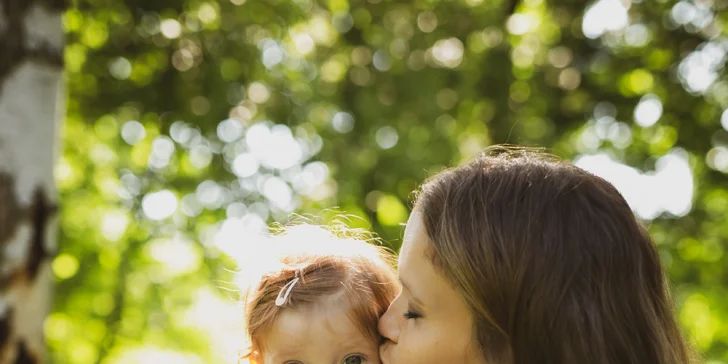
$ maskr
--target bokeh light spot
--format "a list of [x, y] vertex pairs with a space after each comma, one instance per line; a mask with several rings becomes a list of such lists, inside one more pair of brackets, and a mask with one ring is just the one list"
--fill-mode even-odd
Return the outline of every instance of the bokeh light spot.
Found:
[[380, 50], [375, 52], [373, 58], [373, 64], [376, 69], [382, 72], [388, 71], [391, 67], [391, 61], [388, 55]]
[[142, 200], [142, 210], [147, 217], [153, 220], [162, 220], [171, 216], [177, 208], [178, 203], [177, 198], [173, 192], [169, 190], [162, 190], [157, 192], [153, 192], [145, 195]]
[[334, 116], [332, 120], [332, 125], [334, 129], [338, 132], [343, 134], [349, 132], [353, 130], [355, 121], [354, 117], [350, 113], [344, 112], [337, 112]]
[[436, 65], [447, 68], [455, 68], [461, 64], [464, 54], [464, 45], [458, 38], [450, 38], [448, 39], [443, 39], [436, 42], [432, 49], [432, 57], [434, 58]]
[[232, 164], [232, 170], [238, 177], [245, 178], [252, 176], [257, 173], [259, 168], [259, 164], [256, 158], [252, 154], [248, 153], [242, 153], [235, 158]]
[[286, 182], [277, 177], [269, 177], [264, 184], [262, 192], [265, 197], [272, 203], [272, 205], [287, 212], [292, 212], [293, 208], [293, 194], [291, 188]]
[[233, 119], [227, 119], [220, 122], [217, 127], [217, 135], [220, 140], [224, 142], [229, 143], [233, 142], [239, 139], [243, 134], [244, 129], [242, 125], [239, 120]]
[[161, 22], [160, 27], [161, 32], [166, 38], [170, 39], [174, 39], [178, 38], [181, 34], [182, 30], [182, 26], [177, 20], [173, 19], [166, 19]]
[[109, 71], [111, 75], [115, 78], [119, 80], [124, 80], [128, 79], [132, 72], [132, 64], [126, 58], [122, 57], [118, 57], [109, 63]]
[[422, 32], [429, 33], [433, 31], [437, 28], [438, 22], [437, 16], [433, 12], [429, 11], [424, 11], [417, 16], [417, 26]]
[[105, 214], [102, 221], [101, 230], [104, 237], [110, 241], [116, 242], [120, 240], [125, 234], [129, 221], [128, 215], [120, 211], [113, 211]]
[[190, 241], [177, 237], [172, 239], [161, 239], [153, 241], [149, 245], [149, 252], [152, 258], [163, 265], [165, 269], [164, 271], [165, 275], [173, 276], [177, 276], [193, 272], [197, 270], [202, 262], [202, 258], [201, 253], [197, 247]]
[[69, 254], [63, 253], [55, 258], [52, 263], [52, 269], [56, 277], [60, 279], [67, 279], [74, 276], [77, 272], [79, 267], [79, 263], [77, 258]]
[[713, 148], [707, 153], [706, 160], [708, 166], [713, 169], [724, 173], [728, 173], [728, 148], [721, 146]]
[[675, 150], [658, 159], [655, 172], [642, 172], [616, 161], [611, 157], [605, 154], [584, 155], [577, 158], [574, 163], [584, 169], [604, 178], [615, 186], [624, 197], [632, 208], [641, 218], [650, 220], [657, 218], [662, 212], [667, 212], [675, 216], [683, 216], [691, 210], [694, 190], [693, 174], [684, 152], [680, 150]]
[[378, 129], [375, 136], [376, 141], [380, 148], [385, 149], [389, 149], [393, 147], [397, 144], [399, 138], [396, 129], [390, 126], [385, 126]]
[[515, 14], [508, 18], [506, 23], [506, 27], [509, 33], [516, 35], [522, 35], [533, 31], [537, 29], [540, 23], [540, 19], [536, 16], [532, 14]]
[[582, 28], [584, 35], [592, 39], [597, 38], [609, 31], [617, 31], [627, 26], [628, 22], [628, 18], [627, 9], [622, 1], [618, 0], [599, 0], [588, 8], [583, 16]]
[[395, 196], [386, 194], [378, 198], [376, 204], [376, 213], [378, 221], [385, 226], [395, 226], [405, 221], [407, 216], [407, 210], [400, 200]]
[[248, 88], [248, 96], [250, 100], [258, 104], [264, 103], [270, 98], [270, 93], [267, 87], [263, 84], [259, 82], [252, 82]]
[[144, 139], [146, 135], [146, 131], [144, 126], [138, 121], [133, 120], [127, 122], [122, 126], [121, 133], [122, 139], [130, 145], [134, 145]]
[[663, 108], [661, 101], [655, 94], [648, 94], [643, 97], [635, 108], [634, 113], [634, 117], [637, 124], [643, 127], [648, 127], [654, 125], [660, 118], [662, 116]]

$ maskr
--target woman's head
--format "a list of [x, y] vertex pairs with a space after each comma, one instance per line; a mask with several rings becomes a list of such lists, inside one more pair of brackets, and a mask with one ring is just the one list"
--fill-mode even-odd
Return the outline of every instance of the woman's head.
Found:
[[[388, 312], [380, 322], [380, 332], [392, 341], [382, 347], [383, 361], [394, 364], [427, 363], [435, 361], [411, 360], [409, 347], [416, 344], [411, 337], [444, 335], [431, 340], [450, 341], [448, 330], [455, 330], [440, 309], [465, 318], [458, 328], [473, 333], [456, 345], [467, 345], [469, 362], [504, 363], [686, 363], [689, 357], [673, 315], [657, 250], [647, 233], [636, 220], [629, 206], [613, 186], [604, 180], [567, 163], [526, 151], [491, 150], [469, 163], [437, 175], [424, 183], [419, 192], [414, 211], [408, 224], [400, 260], [400, 277], [412, 290], [404, 289], [389, 311], [401, 311], [412, 303], [415, 294], [438, 300], [422, 303], [422, 318], [414, 322], [397, 319], [398, 312]], [[428, 323], [427, 304], [434, 306]], [[439, 286], [420, 279], [424, 275]], [[452, 295], [448, 303], [442, 296]]]
[[286, 228], [284, 234], [273, 238], [268, 244], [275, 246], [277, 252], [274, 263], [244, 295], [246, 306], [245, 318], [246, 332], [251, 345], [242, 356], [256, 363], [290, 362], [301, 363], [341, 361], [347, 364], [358, 363], [357, 356], [367, 360], [361, 362], [378, 363], [378, 342], [377, 321], [399, 290], [390, 257], [383, 249], [359, 238], [344, 238], [320, 227], [309, 225], [300, 225]]

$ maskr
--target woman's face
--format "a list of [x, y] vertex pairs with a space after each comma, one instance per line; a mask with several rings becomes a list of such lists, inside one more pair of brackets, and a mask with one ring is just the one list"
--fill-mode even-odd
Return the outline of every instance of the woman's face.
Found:
[[484, 363], [477, 344], [473, 337], [474, 327], [471, 311], [462, 297], [453, 286], [436, 268], [427, 254], [430, 241], [423, 224], [420, 212], [416, 208], [407, 222], [402, 248], [399, 257], [399, 276], [403, 286], [402, 290], [379, 321], [379, 331], [386, 340], [380, 347], [381, 360], [383, 364], [474, 363]]

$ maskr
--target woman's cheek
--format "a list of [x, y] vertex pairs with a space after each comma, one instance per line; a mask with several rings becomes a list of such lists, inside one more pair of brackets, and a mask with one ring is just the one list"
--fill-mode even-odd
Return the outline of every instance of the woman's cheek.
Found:
[[412, 363], [418, 363], [422, 364], [437, 363], [441, 362], [441, 358], [442, 342], [437, 334], [439, 328], [431, 326], [423, 320], [419, 322], [413, 323], [405, 330], [402, 336], [408, 350], [409, 356], [412, 360]]
[[404, 344], [404, 360], [401, 361], [401, 364], [426, 364], [433, 363], [432, 359], [433, 359], [430, 355], [431, 348], [425, 345], [421, 345], [416, 335], [412, 336], [412, 335], [407, 337], [407, 340]]
[[418, 327], [420, 323], [415, 322], [412, 320], [404, 320], [400, 333], [400, 339], [399, 344], [408, 349], [408, 352], [412, 350], [416, 347], [419, 347], [421, 351], [425, 347], [420, 345], [422, 337], [419, 334], [420, 327]]

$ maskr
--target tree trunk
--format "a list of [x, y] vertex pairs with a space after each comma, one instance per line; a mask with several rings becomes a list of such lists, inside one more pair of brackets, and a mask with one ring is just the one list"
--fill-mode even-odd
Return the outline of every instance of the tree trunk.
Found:
[[63, 67], [63, 33], [61, 15], [66, 5], [64, 0], [0, 0], [0, 363], [41, 363], [46, 361], [43, 324], [51, 305], [52, 276], [50, 268], [51, 256], [55, 250], [56, 226], [54, 219], [56, 194], [53, 177], [53, 168], [57, 151], [57, 128], [62, 115], [58, 106]]

